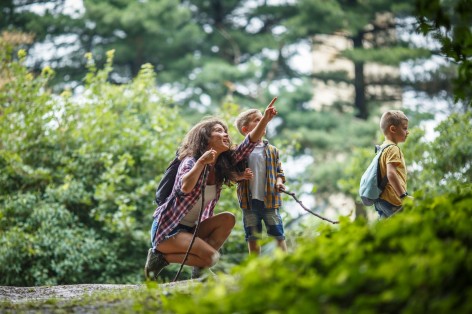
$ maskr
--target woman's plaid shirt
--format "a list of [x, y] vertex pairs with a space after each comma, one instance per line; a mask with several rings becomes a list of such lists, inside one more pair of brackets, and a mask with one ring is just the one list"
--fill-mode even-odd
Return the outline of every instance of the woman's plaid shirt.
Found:
[[[264, 151], [266, 158], [266, 188], [264, 200], [265, 208], [271, 209], [280, 208], [282, 205], [282, 201], [280, 193], [275, 190], [277, 177], [281, 177], [285, 184], [285, 177], [279, 157], [279, 150], [274, 146], [269, 144], [267, 140], [264, 140]], [[249, 180], [242, 180], [238, 182], [237, 193], [240, 206], [243, 209], [250, 209], [250, 200], [252, 199], [249, 187]], [[247, 166], [247, 159], [246, 161], [246, 168]]]
[[[182, 219], [191, 209], [196, 203], [206, 186], [206, 182], [202, 182], [204, 177], [207, 177], [209, 170], [206, 166], [206, 173], [202, 172], [193, 190], [187, 194], [181, 193], [182, 181], [182, 177], [192, 169], [196, 162], [196, 159], [192, 157], [185, 157], [182, 161], [179, 167], [173, 189], [171, 194], [166, 201], [155, 210], [153, 217], [157, 220], [158, 224], [157, 230], [154, 238], [153, 245], [155, 246], [164, 240], [165, 236], [177, 226]], [[236, 164], [248, 156], [253, 150], [257, 143], [252, 143], [249, 139], [247, 135], [243, 142], [232, 152]], [[212, 216], [214, 211], [215, 206], [219, 199], [222, 187], [219, 183], [216, 192], [216, 196], [205, 208], [202, 214], [202, 221]]]

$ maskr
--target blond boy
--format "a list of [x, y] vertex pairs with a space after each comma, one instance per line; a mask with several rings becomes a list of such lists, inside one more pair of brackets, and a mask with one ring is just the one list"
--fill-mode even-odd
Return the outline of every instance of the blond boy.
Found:
[[382, 115], [380, 121], [380, 127], [386, 137], [381, 147], [389, 146], [385, 148], [380, 160], [381, 177], [387, 176], [388, 182], [379, 199], [374, 202], [375, 208], [381, 218], [385, 218], [389, 217], [402, 209], [402, 203], [405, 197], [410, 197], [407, 191], [407, 172], [404, 157], [400, 148], [397, 144], [405, 141], [409, 133], [408, 128], [408, 118], [402, 111], [396, 110], [389, 110]]
[[[240, 205], [243, 212], [243, 221], [246, 240], [248, 244], [249, 253], [259, 255], [260, 253], [260, 247], [258, 241], [262, 232], [262, 222], [264, 222], [268, 235], [274, 238], [277, 242], [277, 246], [283, 251], [287, 250], [282, 220], [279, 211], [282, 205], [280, 191], [285, 190], [285, 177], [279, 157], [279, 150], [274, 146], [269, 144], [267, 140], [261, 140], [254, 149], [245, 162], [245, 171], [239, 175], [237, 192]], [[241, 113], [236, 119], [235, 124], [242, 135], [246, 135], [251, 132], [261, 119], [262, 115], [260, 111], [256, 109], [250, 109]]]

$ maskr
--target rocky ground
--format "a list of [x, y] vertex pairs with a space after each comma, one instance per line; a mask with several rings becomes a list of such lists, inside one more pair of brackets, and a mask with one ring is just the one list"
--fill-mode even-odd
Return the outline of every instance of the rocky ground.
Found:
[[85, 295], [90, 295], [93, 293], [101, 291], [107, 291], [121, 289], [136, 289], [143, 288], [145, 285], [122, 285], [100, 284], [82, 284], [80, 285], [45, 286], [35, 287], [22, 287], [0, 286], [0, 302], [5, 302], [5, 301], [14, 303], [21, 302], [39, 301], [44, 300], [53, 299], [70, 300], [68, 299], [80, 298]]
[[[131, 292], [135, 292], [140, 295], [152, 294], [156, 296], [164, 291], [186, 290], [199, 282], [191, 280], [185, 280], [172, 283], [159, 284], [156, 291], [156, 286], [150, 291], [145, 284], [135, 285], [93, 284], [27, 287], [0, 286], [0, 313], [111, 313], [118, 313], [116, 310], [127, 312], [126, 308], [132, 309], [134, 301]], [[119, 299], [113, 297], [95, 300], [94, 297], [102, 292], [105, 293], [123, 292], [125, 296], [120, 295]], [[143, 289], [142, 293], [138, 290]], [[87, 299], [88, 295], [92, 297]]]

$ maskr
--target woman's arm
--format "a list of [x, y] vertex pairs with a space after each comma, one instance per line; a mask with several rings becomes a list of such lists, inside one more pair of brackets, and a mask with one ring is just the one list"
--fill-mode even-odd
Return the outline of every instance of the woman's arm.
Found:
[[189, 193], [192, 191], [196, 184], [203, 170], [205, 165], [201, 162], [197, 161], [194, 165], [182, 178], [182, 182], [181, 191], [185, 194]]
[[216, 160], [216, 150], [210, 149], [203, 154], [195, 163], [191, 169], [185, 174], [183, 175], [182, 180], [182, 184], [181, 191], [185, 194], [190, 193], [195, 187], [202, 172], [207, 164], [214, 163]]

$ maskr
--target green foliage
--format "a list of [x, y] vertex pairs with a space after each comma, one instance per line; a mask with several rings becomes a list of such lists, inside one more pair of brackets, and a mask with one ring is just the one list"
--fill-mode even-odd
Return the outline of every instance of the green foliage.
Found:
[[[142, 64], [151, 63], [158, 74], [156, 78], [159, 84], [167, 84], [179, 91], [186, 91], [179, 96], [182, 105], [188, 103], [210, 105], [209, 112], [222, 103], [226, 96], [234, 93], [237, 102], [255, 106], [263, 97], [265, 88], [259, 88], [257, 92], [248, 91], [247, 87], [267, 86], [271, 81], [297, 76], [296, 72], [289, 64], [291, 55], [282, 54], [282, 48], [292, 43], [286, 41], [280, 31], [274, 32], [275, 28], [282, 28], [281, 23], [287, 14], [294, 14], [293, 5], [276, 5], [265, 2], [255, 3], [246, 0], [190, 1], [157, 0], [139, 1], [101, 1], [83, 0], [84, 12], [73, 17], [66, 15], [64, 9], [64, 1], [44, 0], [37, 8], [49, 7], [44, 16], [31, 11], [27, 4], [10, 1], [0, 5], [7, 18], [0, 21], [0, 29], [14, 28], [25, 31], [37, 32], [37, 43], [60, 42], [67, 50], [67, 55], [53, 48], [51, 59], [56, 63], [57, 83], [66, 83], [74, 86], [85, 76], [83, 55], [89, 51], [96, 57], [98, 66], [102, 67], [107, 60], [103, 57], [106, 51], [115, 50], [114, 71], [109, 80], [116, 82], [127, 82], [137, 75]], [[46, 57], [39, 55], [34, 58], [34, 69], [39, 70]], [[28, 20], [36, 24], [35, 29]]]
[[384, 47], [386, 48], [374, 49], [354, 49], [342, 52], [343, 56], [354, 62], [373, 62], [386, 65], [397, 66], [402, 62], [418, 58], [423, 58], [425, 59], [431, 56], [431, 51], [424, 49], [414, 49], [406, 47]]
[[352, 222], [343, 219], [338, 229], [327, 226], [319, 228], [317, 238], [307, 238], [300, 242], [300, 247], [292, 254], [278, 254], [274, 257], [251, 259], [234, 270], [234, 277], [222, 277], [189, 293], [178, 293], [162, 297], [162, 304], [167, 311], [173, 313], [193, 313], [197, 307], [199, 313], [395, 313], [466, 313], [472, 311], [472, 303], [469, 296], [472, 292], [468, 279], [472, 274], [470, 249], [472, 244], [469, 228], [472, 221], [472, 186], [469, 184], [453, 193], [427, 197], [408, 204], [404, 210], [390, 219], [367, 225], [363, 220]]
[[[188, 7], [171, 0], [138, 2], [114, 1], [85, 1], [84, 2], [85, 9], [84, 20], [93, 21], [93, 25], [88, 26], [92, 29], [80, 34], [85, 46], [91, 46], [94, 54], [101, 55], [105, 50], [116, 49], [117, 53], [115, 62], [117, 66], [117, 72], [129, 79], [138, 73], [141, 65], [145, 63], [151, 63], [158, 69], [163, 70], [163, 76], [157, 79], [176, 80], [176, 71], [185, 77], [192, 69], [194, 61], [192, 48], [199, 44], [203, 39], [203, 32], [191, 20], [192, 15]], [[92, 43], [93, 37], [97, 37], [106, 39], [97, 44]], [[89, 32], [93, 32], [93, 36], [87, 36]]]
[[[341, 43], [345, 41], [346, 45], [336, 54], [335, 58], [341, 60], [345, 58], [352, 61], [354, 67], [354, 73], [349, 78], [338, 66], [326, 70], [321, 73], [314, 73], [314, 77], [335, 85], [340, 89], [344, 88], [346, 82], [355, 90], [355, 97], [346, 105], [355, 111], [355, 116], [365, 120], [371, 115], [378, 104], [375, 100], [380, 98], [382, 102], [390, 101], [389, 96], [373, 92], [379, 88], [398, 88], [402, 85], [402, 81], [398, 76], [386, 75], [381, 76], [369, 74], [364, 68], [370, 64], [397, 66], [403, 61], [427, 58], [431, 53], [424, 49], [413, 49], [396, 34], [408, 31], [406, 24], [398, 23], [401, 18], [411, 15], [413, 11], [413, 7], [409, 1], [352, 1], [300, 0], [295, 7], [298, 13], [288, 18], [285, 24], [290, 27], [288, 31], [291, 36], [298, 38], [310, 38], [314, 48], [329, 46], [329, 43], [322, 43], [324, 37], [343, 37], [335, 41]], [[318, 23], [313, 23], [314, 19]]]
[[435, 129], [437, 136], [431, 141], [420, 140], [424, 132], [412, 132], [409, 139], [405, 144], [405, 148], [404, 152], [406, 160], [410, 160], [410, 165], [408, 173], [409, 181], [409, 187], [411, 181], [412, 191], [418, 190], [422, 190], [426, 193], [435, 193], [454, 190], [456, 186], [471, 182], [472, 178], [472, 167], [471, 163], [472, 149], [472, 113], [468, 112], [464, 114], [453, 114], [439, 124]]
[[[61, 95], [51, 95], [48, 86], [52, 79], [63, 80], [63, 76], [47, 67], [33, 74], [26, 71], [24, 50], [12, 58], [13, 48], [2, 43], [0, 54], [2, 62], [0, 72], [0, 243], [14, 252], [1, 251], [0, 283], [22, 285], [85, 282], [135, 282], [140, 280], [153, 204], [154, 188], [187, 128], [171, 100], [157, 91], [154, 82], [169, 82], [194, 101], [189, 106], [221, 115], [229, 122], [242, 107], [264, 108], [275, 87], [278, 97], [279, 116], [269, 128], [268, 135], [277, 134], [273, 142], [290, 153], [283, 155], [312, 154], [315, 161], [290, 186], [314, 183], [321, 196], [341, 190], [356, 196], [360, 174], [373, 152], [362, 147], [372, 146], [378, 123], [357, 120], [349, 107], [342, 104], [329, 111], [316, 111], [309, 108], [312, 91], [312, 81], [298, 74], [288, 65], [291, 55], [286, 46], [321, 33], [333, 34], [341, 30], [350, 38], [369, 30], [378, 12], [411, 13], [411, 4], [407, 1], [344, 2], [340, 1], [300, 1], [295, 4], [268, 5], [265, 1], [241, 11], [248, 1], [143, 1], [85, 1], [87, 26], [84, 19], [73, 19], [47, 11], [44, 18], [24, 10], [8, 11], [13, 5], [10, 0], [2, 4], [2, 12], [9, 12], [0, 24], [38, 31], [37, 38], [42, 41], [46, 35], [77, 34], [81, 47], [66, 57], [82, 71], [84, 49], [94, 51], [84, 60], [87, 65], [84, 90], [79, 97], [67, 90]], [[437, 130], [442, 134], [432, 143], [423, 142], [421, 130], [413, 131], [404, 147], [409, 173], [409, 186], [420, 195], [453, 191], [470, 180], [470, 115], [452, 117]], [[396, 42], [389, 42], [386, 48], [372, 41], [372, 50], [353, 49], [344, 53], [354, 61], [394, 64], [402, 59], [425, 57], [424, 51], [395, 47]], [[246, 250], [240, 223], [236, 227], [224, 248], [222, 267], [241, 261]], [[227, 189], [217, 209], [239, 213], [233, 190]], [[326, 81], [356, 82], [341, 71], [316, 74]], [[76, 236], [78, 240], [73, 252], [59, 241], [71, 242]], [[468, 93], [471, 80], [464, 80], [460, 93]], [[370, 102], [370, 115], [384, 102]], [[467, 17], [468, 11], [451, 7], [455, 14]], [[199, 106], [205, 99], [220, 108]], [[440, 13], [452, 13], [433, 1]], [[459, 28], [461, 36], [467, 42], [467, 29]], [[57, 11], [63, 1], [42, 1], [54, 3]], [[46, 218], [47, 223], [37, 222], [36, 215]], [[109, 81], [130, 82], [122, 85], [112, 85]], [[53, 245], [52, 253], [47, 251], [45, 243]], [[233, 139], [239, 138], [236, 131], [231, 128]], [[188, 120], [198, 120], [200, 115], [192, 115]], [[73, 81], [75, 72], [67, 71]], [[462, 59], [459, 64], [470, 64]]]
[[3, 201], [0, 229], [3, 231], [0, 240], [0, 272], [2, 279], [2, 284], [13, 285], [55, 285], [63, 283], [86, 282], [91, 280], [99, 282], [111, 280], [108, 273], [103, 271], [105, 265], [113, 265], [117, 257], [116, 252], [107, 250], [107, 243], [97, 232], [85, 226], [69, 211], [57, 202], [42, 201], [31, 194], [21, 194]]
[[[96, 69], [91, 55], [87, 56], [89, 72], [85, 79], [86, 84], [82, 95], [72, 95], [68, 90], [60, 95], [52, 95], [47, 88], [47, 82], [54, 73], [47, 67], [37, 78], [28, 72], [21, 62], [7, 62], [10, 78], [0, 91], [0, 163], [2, 170], [0, 177], [0, 225], [1, 235], [0, 280], [3, 285], [32, 285], [89, 282], [134, 282], [142, 280], [141, 268], [144, 262], [152, 213], [154, 208], [153, 197], [155, 188], [187, 127], [169, 98], [158, 92], [154, 84], [155, 74], [151, 65], [144, 65], [136, 78], [128, 84], [114, 85], [107, 81], [112, 69], [113, 50], [107, 53], [108, 61], [103, 69]], [[2, 60], [9, 60], [6, 49], [1, 49]]]
[[295, 110], [289, 105], [280, 108], [285, 118], [283, 124], [278, 127], [281, 132], [281, 136], [296, 136], [301, 152], [313, 156], [314, 162], [307, 167], [304, 172], [293, 179], [298, 183], [311, 183], [317, 187], [317, 197], [325, 201], [334, 193], [345, 190], [336, 183], [343, 178], [352, 178], [352, 173], [345, 173], [346, 166], [356, 149], [367, 146], [371, 146], [373, 151], [373, 140], [378, 130], [378, 124], [356, 118], [351, 114], [328, 111], [316, 111], [308, 108], [302, 111]]
[[456, 79], [454, 81], [454, 93], [456, 100], [461, 100], [470, 106], [472, 103], [472, 93], [470, 88], [472, 79], [472, 64], [471, 60], [472, 50], [472, 30], [470, 24], [472, 19], [471, 0], [449, 0], [445, 1], [435, 0], [415, 0], [415, 11], [419, 25], [418, 30], [425, 35], [429, 34], [441, 42], [441, 53], [448, 58], [452, 58], [459, 66]]
[[[343, 164], [353, 147], [370, 145], [374, 129], [371, 125], [357, 121], [356, 117], [365, 118], [376, 115], [376, 109], [392, 101], [390, 96], [371, 91], [399, 89], [404, 83], [401, 78], [390, 75], [368, 75], [369, 71], [356, 71], [356, 77], [349, 77], [348, 72], [337, 69], [308, 75], [299, 73], [291, 61], [297, 50], [295, 44], [308, 41], [316, 48], [318, 34], [341, 34], [354, 45], [335, 57], [347, 57], [356, 63], [397, 64], [402, 61], [427, 57], [430, 52], [411, 48], [396, 35], [396, 30], [405, 32], [404, 25], [393, 18], [411, 15], [413, 7], [409, 1], [394, 1], [356, 2], [315, 0], [275, 4], [267, 2], [250, 3], [244, 0], [192, 1], [178, 2], [152, 0], [135, 2], [117, 1], [85, 1], [85, 14], [73, 23], [86, 23], [82, 29], [67, 28], [67, 32], [76, 31], [81, 48], [77, 50], [81, 58], [85, 50], [93, 52], [99, 67], [105, 62], [105, 50], [115, 48], [114, 70], [108, 78], [120, 82], [130, 80], [144, 62], [150, 62], [157, 71], [156, 81], [169, 84], [178, 92], [183, 113], [193, 112], [187, 119], [196, 121], [202, 114], [225, 112], [222, 104], [229, 100], [244, 107], [263, 107], [273, 94], [279, 96], [279, 118], [273, 122], [274, 130], [269, 129], [268, 136], [276, 135], [281, 144], [294, 143], [289, 152], [297, 155], [312, 154], [316, 164], [306, 171], [303, 180], [320, 184], [320, 191], [332, 191], [338, 188], [332, 184], [339, 178]], [[313, 77], [331, 84], [341, 82], [356, 86], [357, 97], [352, 97], [352, 101], [335, 103], [329, 110], [318, 111], [310, 109], [313, 90]], [[421, 78], [414, 87], [434, 86], [428, 90], [432, 96], [436, 90], [448, 90], [448, 85], [423, 84], [427, 78]], [[328, 162], [328, 169], [315, 169]]]

